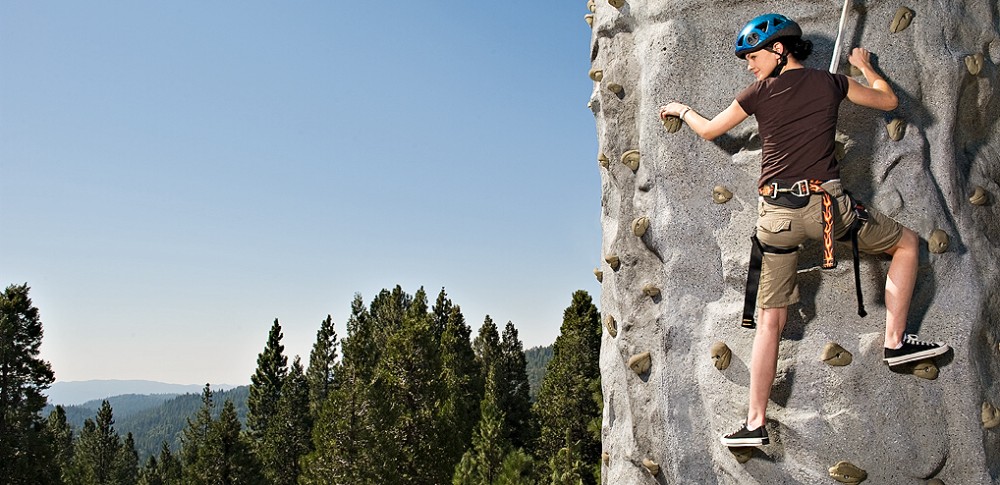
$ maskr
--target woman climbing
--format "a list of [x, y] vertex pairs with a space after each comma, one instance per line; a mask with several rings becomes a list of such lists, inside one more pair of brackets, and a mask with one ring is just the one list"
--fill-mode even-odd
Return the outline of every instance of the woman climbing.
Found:
[[807, 239], [824, 240], [824, 268], [834, 267], [832, 240], [856, 236], [858, 249], [868, 253], [892, 255], [885, 288], [886, 324], [884, 342], [884, 361], [891, 367], [944, 354], [949, 348], [943, 343], [920, 342], [915, 335], [903, 335], [917, 271], [919, 250], [917, 234], [890, 218], [856, 203], [841, 187], [840, 169], [834, 156], [835, 136], [839, 105], [844, 98], [858, 105], [886, 111], [896, 108], [898, 100], [890, 85], [873, 69], [867, 49], [854, 48], [847, 60], [862, 71], [868, 86], [845, 76], [802, 66], [812, 50], [812, 42], [802, 39], [798, 24], [780, 14], [766, 14], [750, 20], [737, 36], [734, 54], [747, 61], [747, 68], [758, 80], [740, 92], [730, 106], [710, 120], [685, 105], [674, 101], [660, 108], [659, 117], [677, 116], [701, 137], [710, 140], [727, 132], [749, 116], [755, 115], [763, 144], [759, 193], [759, 215], [754, 243], [763, 251], [758, 290], [758, 324], [751, 354], [748, 416], [740, 428], [720, 439], [726, 446], [757, 446], [769, 443], [765, 412], [776, 371], [779, 340], [787, 318], [787, 306], [800, 300], [796, 283], [797, 247]]

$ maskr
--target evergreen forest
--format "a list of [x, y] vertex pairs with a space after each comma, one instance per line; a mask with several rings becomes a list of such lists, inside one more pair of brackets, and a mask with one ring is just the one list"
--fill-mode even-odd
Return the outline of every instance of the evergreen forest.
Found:
[[[46, 409], [45, 391], [56, 379], [50, 364], [38, 357], [43, 334], [39, 310], [31, 303], [28, 284], [8, 286], [0, 297], [0, 483], [7, 484], [433, 484], [526, 484], [593, 485], [600, 482], [601, 389], [599, 371], [600, 317], [589, 293], [573, 292], [554, 345], [525, 351], [512, 322], [500, 327], [487, 316], [475, 334], [458, 307], [442, 289], [432, 304], [422, 287], [410, 295], [399, 287], [383, 290], [369, 302], [354, 296], [344, 338], [337, 336], [330, 316], [321, 321], [308, 360], [285, 354], [279, 320], [273, 320], [249, 386], [216, 393], [207, 383], [200, 395], [175, 396], [152, 408], [142, 395], [118, 400], [123, 408], [144, 407], [163, 410], [143, 417], [143, 443], [118, 424], [110, 400], [101, 401], [95, 414], [79, 423], [62, 405]], [[130, 420], [144, 413], [128, 411]]]

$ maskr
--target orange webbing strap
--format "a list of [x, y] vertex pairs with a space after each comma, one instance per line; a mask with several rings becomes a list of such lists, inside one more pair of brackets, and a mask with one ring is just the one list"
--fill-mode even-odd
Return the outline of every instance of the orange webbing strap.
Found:
[[824, 227], [823, 228], [823, 258], [822, 269], [832, 269], [836, 267], [836, 261], [833, 243], [833, 230], [834, 226], [832, 197], [829, 193], [824, 191], [818, 184], [813, 189], [812, 184], [817, 181], [810, 181], [810, 188], [812, 192], [821, 192], [823, 197], [822, 202]]

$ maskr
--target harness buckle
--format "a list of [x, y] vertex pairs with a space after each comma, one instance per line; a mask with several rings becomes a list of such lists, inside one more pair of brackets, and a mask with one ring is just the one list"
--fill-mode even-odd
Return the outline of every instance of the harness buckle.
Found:
[[801, 180], [794, 183], [787, 191], [793, 195], [799, 197], [807, 197], [811, 195], [809, 181], [807, 180]]
[[772, 199], [776, 199], [778, 197], [779, 191], [779, 186], [777, 182], [772, 182], [770, 185], [771, 189], [769, 197]]

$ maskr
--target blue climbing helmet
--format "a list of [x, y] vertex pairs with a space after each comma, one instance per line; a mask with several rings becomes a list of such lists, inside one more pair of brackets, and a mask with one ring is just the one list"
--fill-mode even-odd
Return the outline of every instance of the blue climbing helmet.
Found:
[[774, 41], [782, 37], [801, 36], [802, 32], [800, 27], [797, 23], [782, 15], [772, 13], [758, 16], [747, 23], [737, 36], [735, 44], [735, 55], [744, 60], [747, 54], [766, 48]]

